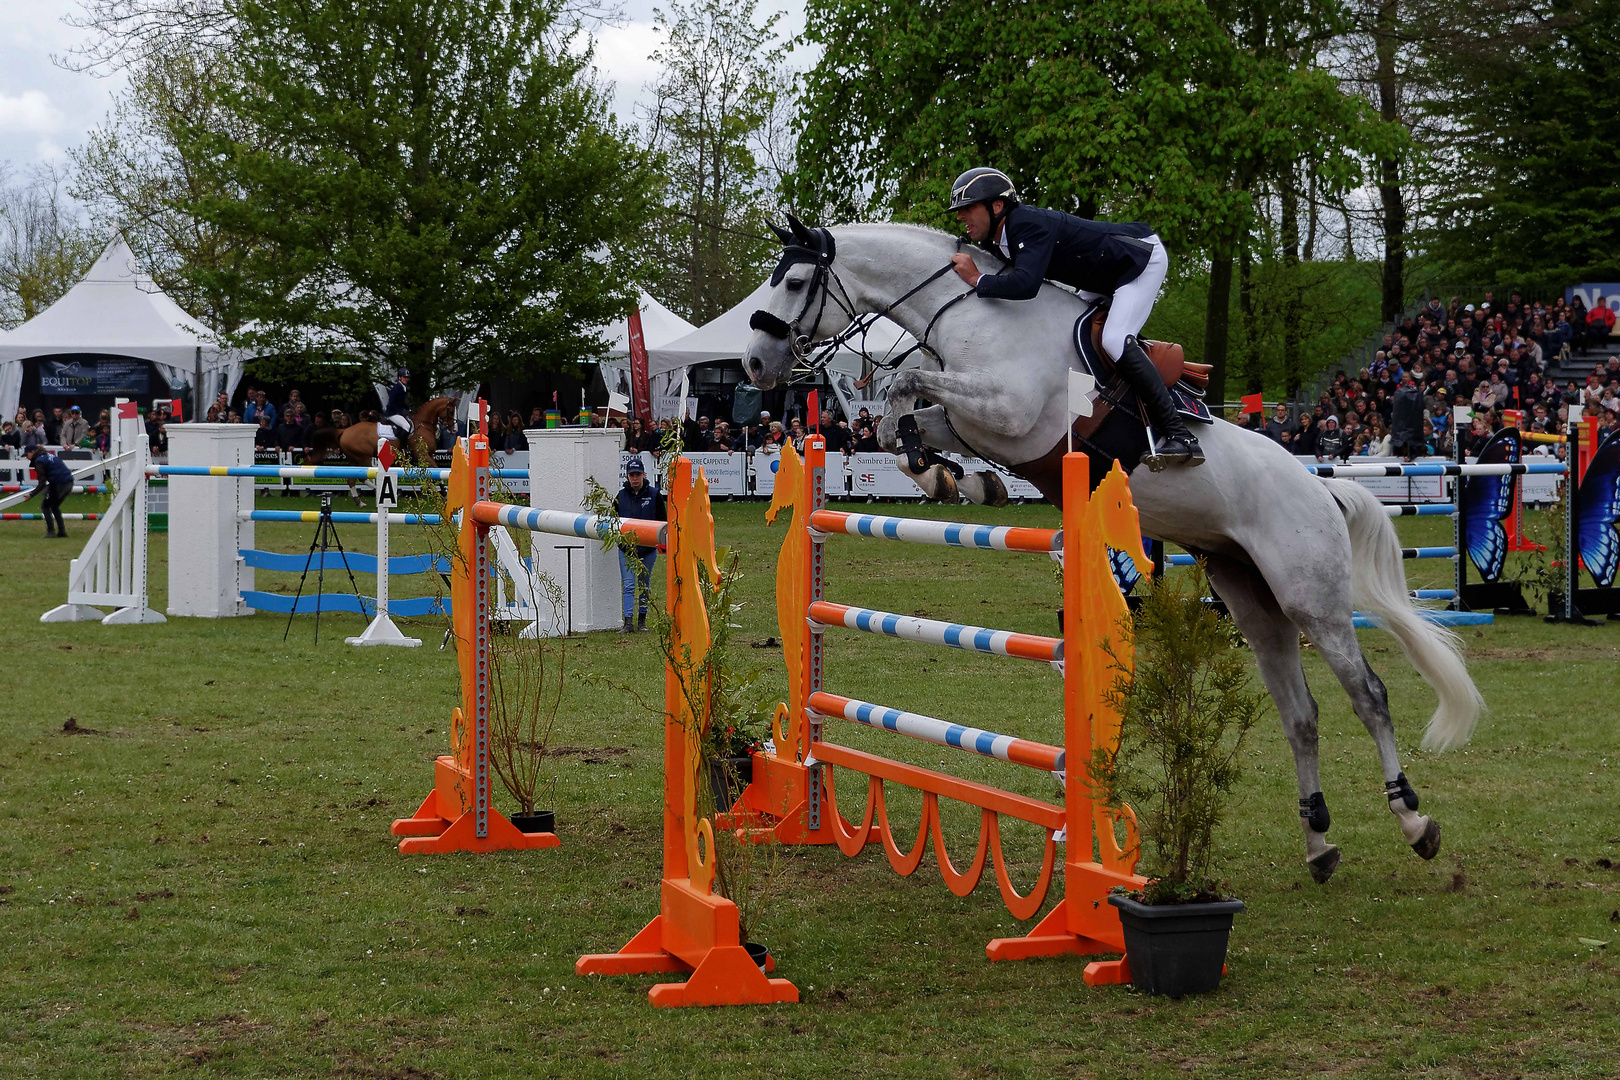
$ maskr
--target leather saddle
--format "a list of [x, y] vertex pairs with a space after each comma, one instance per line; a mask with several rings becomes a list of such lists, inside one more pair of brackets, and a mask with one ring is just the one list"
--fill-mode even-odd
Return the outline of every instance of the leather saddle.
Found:
[[[1135, 394], [1101, 346], [1101, 339], [1108, 308], [1100, 305], [1087, 310], [1075, 323], [1074, 342], [1079, 368], [1097, 380], [1098, 392], [1091, 416], [1077, 417], [1073, 429], [1076, 436], [1087, 439], [1096, 432], [1115, 408], [1125, 407], [1134, 418], [1138, 412]], [[1178, 410], [1186, 419], [1207, 424], [1214, 421], [1203, 400], [1208, 384], [1211, 365], [1186, 361], [1181, 344], [1141, 339], [1141, 343], [1177, 405]]]

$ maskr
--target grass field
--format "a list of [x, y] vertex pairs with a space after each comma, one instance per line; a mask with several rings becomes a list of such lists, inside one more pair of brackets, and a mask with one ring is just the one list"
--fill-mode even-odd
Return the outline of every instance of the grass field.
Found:
[[[930, 858], [912, 879], [897, 878], [874, 848], [853, 861], [829, 849], [784, 850], [780, 897], [759, 931], [803, 996], [801, 1005], [729, 1010], [652, 1010], [645, 996], [653, 977], [576, 978], [576, 955], [617, 949], [656, 912], [661, 774], [659, 718], [579, 682], [569, 690], [557, 742], [585, 750], [557, 758], [560, 849], [538, 853], [402, 858], [387, 828], [425, 795], [457, 693], [452, 653], [436, 649], [443, 624], [417, 622], [420, 650], [355, 650], [341, 641], [362, 628], [360, 616], [323, 616], [319, 647], [304, 615], [284, 643], [279, 615], [125, 628], [38, 624], [38, 613], [64, 600], [67, 564], [91, 529], [48, 543], [36, 522], [0, 524], [0, 637], [8, 667], [0, 752], [0, 1076], [725, 1077], [1620, 1077], [1620, 694], [1620, 627], [1566, 628], [1525, 619], [1464, 631], [1471, 668], [1491, 708], [1468, 750], [1438, 757], [1415, 749], [1433, 700], [1386, 635], [1363, 632], [1372, 663], [1389, 685], [1408, 775], [1445, 832], [1441, 856], [1425, 864], [1407, 849], [1384, 803], [1374, 749], [1323, 666], [1307, 652], [1308, 673], [1322, 708], [1323, 785], [1345, 861], [1328, 887], [1314, 886], [1304, 865], [1291, 757], [1273, 719], [1262, 722], [1221, 849], [1222, 871], [1248, 906], [1233, 934], [1229, 974], [1217, 994], [1176, 1002], [1082, 984], [1080, 959], [988, 964], [984, 943], [1020, 931], [989, 884], [962, 900], [943, 889]], [[834, 539], [829, 550], [829, 599], [1051, 634], [1058, 583], [1046, 559]], [[847, 634], [828, 637], [829, 690], [1057, 742], [1060, 681], [1035, 665]], [[780, 650], [770, 648], [775, 531], [757, 503], [716, 505], [717, 536], [746, 555], [739, 651], [782, 685]], [[658, 693], [661, 675], [650, 637], [597, 634], [571, 647], [569, 663]], [[1051, 780], [1006, 764], [956, 754], [947, 769], [1047, 798]], [[861, 729], [836, 732], [842, 742], [937, 766], [943, 751]], [[260, 548], [305, 551], [312, 526], [259, 525]], [[1397, 523], [1406, 543], [1449, 543], [1449, 521], [1411, 518]], [[997, 523], [1055, 525], [1049, 507], [997, 511]], [[1413, 586], [1446, 586], [1448, 563], [1409, 563]], [[167, 543], [153, 542], [154, 607], [165, 605]], [[1032, 879], [1038, 837], [1016, 833], [1017, 871]], [[895, 794], [896, 833], [917, 820], [917, 799]], [[345, 543], [372, 551], [373, 529], [348, 526]], [[973, 843], [964, 815], [952, 815], [956, 848]], [[262, 573], [259, 588], [296, 584]]]

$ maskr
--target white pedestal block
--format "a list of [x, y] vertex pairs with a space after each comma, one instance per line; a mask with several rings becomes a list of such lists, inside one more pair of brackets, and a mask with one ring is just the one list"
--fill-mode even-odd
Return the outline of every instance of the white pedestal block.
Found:
[[[253, 547], [253, 522], [241, 520], [240, 513], [253, 510], [254, 482], [251, 477], [175, 476], [169, 477], [169, 588], [168, 615], [213, 618], [252, 614], [240, 595], [253, 587], [253, 573], [244, 563], [238, 551]], [[254, 462], [254, 427], [241, 424], [180, 424], [169, 427], [169, 463], [175, 466], [251, 466]]]
[[[525, 429], [529, 445], [530, 506], [577, 512], [583, 511], [588, 480], [594, 480], [612, 496], [619, 490], [619, 461], [623, 440], [622, 430], [594, 428]], [[562, 546], [581, 546], [572, 552], [571, 618], [574, 632], [619, 628], [622, 623], [618, 561], [614, 551], [603, 551], [601, 541], [536, 533], [529, 535], [532, 564], [537, 572], [550, 575], [569, 602], [568, 552]], [[541, 633], [551, 633], [551, 617], [542, 609], [540, 620]], [[556, 625], [567, 628], [568, 612], [558, 613]], [[536, 589], [541, 606], [545, 607], [544, 591]]]

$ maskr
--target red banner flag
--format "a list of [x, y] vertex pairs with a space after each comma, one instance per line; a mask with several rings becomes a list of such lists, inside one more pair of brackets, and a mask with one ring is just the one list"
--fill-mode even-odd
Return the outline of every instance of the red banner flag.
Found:
[[126, 401], [118, 404], [118, 415], [120, 419], [132, 419], [137, 417], [138, 413], [137, 406], [134, 401]]
[[633, 416], [650, 423], [652, 416], [648, 356], [644, 341], [640, 312], [637, 308], [632, 310], [628, 322]]
[[179, 398], [173, 398], [170, 404], [170, 418], [177, 423], [183, 422], [183, 412], [182, 407], [183, 399]]
[[1262, 394], [1256, 393], [1241, 397], [1241, 411], [1246, 414], [1263, 414], [1264, 408]]
[[819, 391], [811, 391], [808, 396], [809, 429], [820, 435], [820, 422]]

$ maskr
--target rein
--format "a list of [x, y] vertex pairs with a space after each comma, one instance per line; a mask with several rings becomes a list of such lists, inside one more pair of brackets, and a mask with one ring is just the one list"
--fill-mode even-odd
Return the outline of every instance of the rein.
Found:
[[[975, 292], [970, 288], [950, 299], [933, 314], [917, 342], [895, 356], [877, 359], [867, 350], [866, 337], [872, 327], [929, 286], [955, 270], [948, 262], [876, 313], [858, 313], [849, 299], [848, 290], [833, 267], [834, 249], [831, 236], [824, 230], [818, 230], [820, 248], [813, 248], [805, 244], [788, 244], [774, 279], [779, 281], [787, 266], [795, 262], [813, 262], [815, 267], [807, 296], [797, 316], [790, 323], [763, 309], [754, 311], [749, 326], [780, 340], [787, 340], [796, 363], [812, 375], [824, 370], [839, 348], [859, 339], [859, 345], [850, 348], [879, 370], [894, 370], [915, 352], [926, 352], [942, 369], [945, 362], [928, 340], [937, 322], [949, 310]], [[810, 327], [818, 326], [829, 299], [850, 319], [850, 325], [843, 331], [816, 344], [800, 328], [819, 292], [820, 303]], [[835, 297], [828, 281], [837, 283], [839, 295]]]

